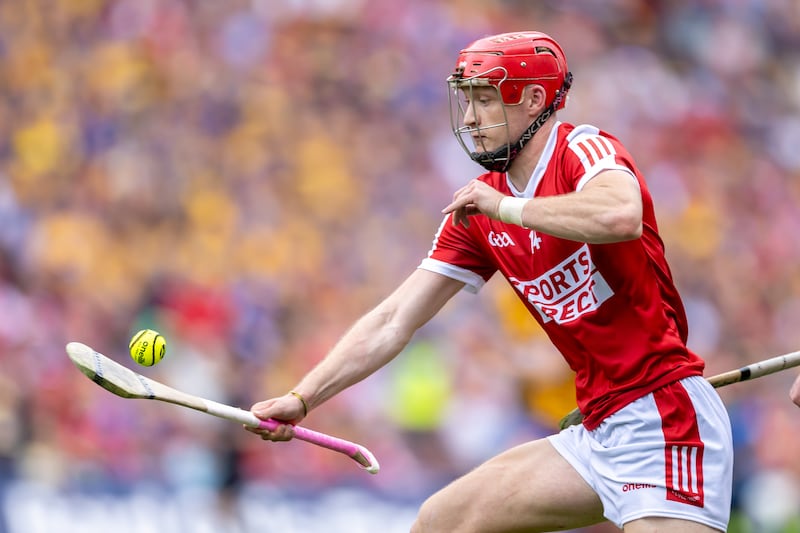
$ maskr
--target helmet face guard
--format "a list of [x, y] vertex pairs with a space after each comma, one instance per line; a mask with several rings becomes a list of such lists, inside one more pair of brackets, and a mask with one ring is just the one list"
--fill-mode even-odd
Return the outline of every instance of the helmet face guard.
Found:
[[[547, 35], [537, 32], [522, 32], [497, 35], [479, 40], [460, 52], [454, 72], [448, 77], [451, 127], [459, 143], [474, 161], [491, 171], [503, 172], [507, 170], [519, 152], [555, 111], [564, 107], [567, 93], [572, 83], [572, 76], [567, 69], [566, 59], [559, 45]], [[522, 134], [517, 140], [512, 140], [505, 108], [522, 103], [524, 88], [535, 83], [544, 88], [546, 95], [545, 109]], [[476, 121], [472, 128], [463, 123], [468, 108], [461, 95], [472, 102], [474, 87], [495, 87], [503, 105], [504, 120], [500, 123], [482, 126]], [[490, 152], [481, 146], [475, 146], [476, 152], [470, 149], [464, 138], [485, 129], [505, 127], [507, 134], [507, 144]]]
[[[472, 160], [484, 166], [487, 170], [500, 171], [505, 171], [511, 162], [511, 134], [505, 106], [503, 104], [503, 121], [495, 124], [482, 125], [476, 120], [473, 126], [466, 126], [464, 120], [469, 103], [475, 101], [474, 92], [474, 87], [493, 87], [497, 92], [499, 97], [502, 101], [502, 95], [498, 85], [492, 85], [484, 78], [467, 78], [454, 80], [448, 79], [451, 129], [460, 145], [470, 156]], [[474, 152], [470, 146], [474, 144], [473, 138], [481, 138], [481, 130], [505, 128], [507, 141], [505, 145], [491, 151], [479, 140]]]

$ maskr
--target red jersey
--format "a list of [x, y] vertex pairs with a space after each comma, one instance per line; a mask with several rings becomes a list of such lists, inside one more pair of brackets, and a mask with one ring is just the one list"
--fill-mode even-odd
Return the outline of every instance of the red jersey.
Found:
[[657, 228], [652, 199], [643, 178], [629, 153], [616, 138], [592, 126], [557, 123], [525, 191], [516, 191], [505, 173], [490, 172], [478, 177], [504, 194], [527, 198], [560, 195], [580, 190], [589, 180], [606, 169], [627, 171], [638, 183], [643, 200], [643, 234], [637, 240], [608, 244], [589, 244], [563, 239], [480, 215], [470, 217], [470, 227], [453, 226], [448, 214], [440, 227], [427, 258], [419, 266], [466, 283], [466, 289], [475, 292], [497, 271], [501, 272], [575, 372], [576, 398], [587, 428], [595, 429], [601, 421], [628, 403], [674, 381], [704, 372], [704, 361], [686, 347], [687, 322], [683, 305], [672, 279]]

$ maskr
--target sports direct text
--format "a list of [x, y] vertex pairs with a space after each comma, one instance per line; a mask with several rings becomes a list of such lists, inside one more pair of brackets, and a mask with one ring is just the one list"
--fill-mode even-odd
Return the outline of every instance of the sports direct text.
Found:
[[588, 245], [585, 245], [559, 264], [534, 280], [524, 281], [511, 277], [510, 280], [515, 287], [540, 314], [544, 322], [554, 320], [559, 324], [571, 322], [586, 313], [596, 309], [614, 293], [591, 261]]

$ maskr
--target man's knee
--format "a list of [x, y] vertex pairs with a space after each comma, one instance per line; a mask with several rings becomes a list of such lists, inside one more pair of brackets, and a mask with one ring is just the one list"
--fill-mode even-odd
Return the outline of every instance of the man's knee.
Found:
[[434, 506], [436, 505], [431, 502], [433, 496], [424, 502], [419, 509], [415, 520], [411, 528], [410, 533], [425, 533], [435, 531], [432, 522], [435, 515]]
[[416, 519], [411, 528], [411, 533], [440, 533], [444, 531], [466, 531], [465, 526], [466, 510], [459, 512], [447, 499], [441, 492], [435, 494], [427, 499], [421, 506], [418, 512]]

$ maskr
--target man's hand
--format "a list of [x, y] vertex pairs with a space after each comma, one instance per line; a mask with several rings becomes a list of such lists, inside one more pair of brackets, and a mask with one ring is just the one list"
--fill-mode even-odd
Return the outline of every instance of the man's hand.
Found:
[[300, 422], [304, 417], [304, 408], [303, 404], [297, 397], [289, 394], [283, 396], [259, 402], [253, 405], [250, 410], [257, 417], [262, 420], [266, 420], [271, 418], [277, 421], [286, 422], [273, 431], [258, 428], [244, 427], [247, 431], [259, 435], [263, 440], [278, 441], [286, 441], [291, 440], [294, 436], [294, 431], [293, 426]]
[[463, 224], [465, 228], [470, 226], [468, 217], [481, 213], [493, 219], [499, 219], [499, 205], [504, 195], [489, 185], [474, 178], [467, 185], [455, 192], [452, 202], [442, 210], [443, 214], [453, 213], [452, 221], [453, 225]]

